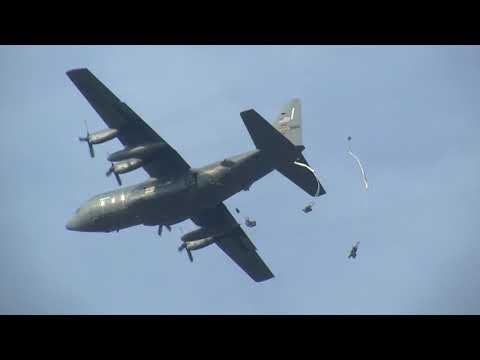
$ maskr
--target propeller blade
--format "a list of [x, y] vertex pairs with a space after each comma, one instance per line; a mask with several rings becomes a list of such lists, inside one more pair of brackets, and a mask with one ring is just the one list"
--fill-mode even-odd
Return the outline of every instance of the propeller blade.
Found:
[[118, 184], [120, 187], [122, 184], [122, 183], [119, 175], [115, 172], [114, 174]]
[[86, 137], [79, 137], [79, 141], [83, 142], [87, 142], [89, 147], [89, 150], [91, 158], [94, 158], [95, 154], [94, 153], [93, 145], [90, 141], [90, 136], [86, 119], [84, 119], [84, 121], [86, 132]]
[[113, 162], [111, 166], [106, 173], [106, 176], [109, 177], [113, 172], [114, 169]]
[[163, 227], [162, 225], [159, 225], [158, 230], [158, 236], [161, 236]]
[[108, 177], [113, 173], [115, 176], [117, 182], [120, 187], [122, 184], [122, 182], [120, 178], [119, 174], [114, 171], [114, 165], [113, 162], [111, 166], [106, 173], [107, 178]]
[[189, 257], [190, 262], [193, 262], [193, 257], [191, 251], [187, 248], [187, 244], [186, 243], [182, 243], [178, 249], [179, 253], [180, 252], [184, 249], [186, 249], [188, 257]]
[[169, 225], [165, 225], [166, 227], [169, 231], [170, 233], [171, 231], [171, 226]]
[[95, 156], [93, 145], [93, 143], [92, 145], [89, 141], [88, 144], [91, 158], [94, 158]]
[[90, 156], [93, 158], [95, 157], [93, 145], [90, 141], [89, 135], [87, 131], [87, 136], [85, 137], [80, 137], [78, 138], [80, 142], [87, 142], [87, 143], [89, 147]]

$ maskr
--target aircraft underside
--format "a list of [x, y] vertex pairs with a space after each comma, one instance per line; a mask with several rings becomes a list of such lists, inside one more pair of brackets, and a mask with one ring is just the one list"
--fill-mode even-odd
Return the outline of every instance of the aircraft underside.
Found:
[[252, 184], [275, 169], [308, 194], [315, 197], [325, 194], [323, 187], [302, 153], [305, 149], [302, 138], [301, 103], [297, 98], [288, 103], [272, 125], [253, 109], [239, 113], [256, 149], [200, 168], [192, 168], [188, 162], [125, 103], [114, 94], [86, 68], [67, 70], [69, 78], [108, 127], [99, 131], [81, 136], [79, 140], [87, 144], [91, 158], [95, 157], [94, 146], [116, 139], [125, 147], [107, 156], [111, 166], [105, 175], [114, 175], [116, 181], [121, 187], [123, 174], [142, 168], [150, 178], [143, 183], [100, 194], [92, 198], [79, 208], [66, 224], [68, 230], [86, 232], [106, 232], [115, 231], [141, 224], [149, 226], [159, 225], [159, 234], [164, 224], [166, 228], [189, 218], [200, 228], [182, 236], [183, 245], [178, 250], [185, 250], [193, 262], [192, 251], [215, 244], [257, 283], [275, 277], [257, 251], [256, 247], [223, 202], [238, 192], [249, 189]]
[[[109, 215], [105, 214], [104, 228], [96, 231], [103, 232], [116, 231], [133, 226], [142, 224], [147, 226], [166, 225], [173, 225], [195, 216], [208, 208], [213, 208], [240, 191], [249, 189], [252, 184], [272, 171], [273, 167], [258, 150], [229, 158], [197, 170], [193, 170], [193, 178], [189, 182], [188, 178], [180, 180], [185, 186], [174, 185], [175, 189], [169, 192], [168, 188], [171, 184], [166, 185], [154, 182], [150, 183], [144, 187], [143, 199], [138, 201], [132, 200], [131, 206], [127, 205], [124, 209], [114, 208]], [[133, 192], [132, 197], [136, 196]], [[127, 195], [127, 204], [129, 200]]]

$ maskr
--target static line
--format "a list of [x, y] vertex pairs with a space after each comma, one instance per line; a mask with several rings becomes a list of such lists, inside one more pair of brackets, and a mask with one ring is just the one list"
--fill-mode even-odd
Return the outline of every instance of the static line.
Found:
[[318, 178], [316, 177], [314, 169], [303, 163], [297, 162], [298, 161], [294, 161], [294, 164], [301, 166], [306, 168], [313, 173], [314, 176], [317, 181], [317, 190], [314, 196], [315, 197], [319, 196], [320, 188], [320, 183]]
[[303, 163], [302, 163], [295, 161], [294, 164], [296, 164], [296, 165], [304, 167], [311, 171], [313, 173], [315, 173], [314, 169]]
[[355, 159], [359, 166], [361, 170], [365, 186], [365, 189], [368, 190], [368, 184], [364, 169], [358, 157], [350, 150], [349, 149], [348, 154], [349, 154]]

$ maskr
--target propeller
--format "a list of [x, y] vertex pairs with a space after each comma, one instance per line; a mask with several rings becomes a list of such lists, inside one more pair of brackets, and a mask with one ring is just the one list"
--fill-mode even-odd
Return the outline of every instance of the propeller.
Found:
[[109, 177], [112, 173], [114, 174], [116, 179], [119, 186], [123, 185], [122, 184], [119, 174], [114, 171], [114, 165], [112, 161], [111, 166], [106, 173], [106, 176]]
[[89, 150], [91, 158], [94, 158], [95, 155], [94, 152], [93, 144], [90, 141], [90, 132], [89, 134], [87, 123], [85, 119], [84, 121], [86, 129], [86, 137], [80, 137], [78, 138], [80, 142], [87, 142], [88, 146], [89, 146]]
[[189, 258], [190, 262], [193, 262], [193, 257], [190, 250], [187, 248], [187, 244], [185, 242], [183, 243], [182, 243], [178, 249], [179, 253], [180, 252], [185, 249], [187, 252], [187, 254]]

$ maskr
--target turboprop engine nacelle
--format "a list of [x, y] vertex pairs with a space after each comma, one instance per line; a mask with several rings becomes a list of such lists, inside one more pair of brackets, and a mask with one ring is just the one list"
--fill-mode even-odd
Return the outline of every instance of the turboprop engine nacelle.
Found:
[[100, 131], [90, 134], [89, 134], [88, 138], [90, 143], [93, 144], [99, 144], [114, 139], [118, 134], [118, 130], [116, 129], [107, 129]]
[[106, 173], [106, 176], [109, 177], [112, 173], [114, 174], [118, 184], [119, 186], [123, 185], [119, 175], [120, 174], [126, 173], [134, 170], [138, 168], [144, 164], [144, 161], [140, 159], [128, 159], [117, 163], [113, 163]]
[[124, 160], [132, 158], [141, 159], [147, 158], [157, 152], [162, 150], [163, 148], [167, 148], [167, 144], [163, 142], [154, 143], [136, 146], [137, 147], [128, 148], [121, 150], [109, 155], [108, 160], [114, 162]]
[[128, 159], [114, 164], [112, 164], [111, 171], [115, 173], [120, 174], [126, 173], [137, 169], [143, 165], [144, 161], [140, 159], [134, 159], [136, 158], [132, 159]]
[[190, 251], [197, 250], [203, 248], [212, 244], [215, 240], [214, 239], [216, 238], [212, 237], [209, 237], [201, 239], [187, 242], [184, 243], [187, 250]]
[[217, 237], [229, 233], [234, 228], [222, 228], [212, 229], [204, 228], [200, 228], [196, 230], [195, 230], [184, 235], [181, 238], [182, 241], [188, 243], [204, 239], [205, 238], [213, 237]]
[[86, 137], [79, 137], [79, 141], [83, 142], [87, 142], [87, 143], [89, 147], [90, 154], [93, 159], [94, 156], [94, 150], [93, 145], [102, 143], [110, 140], [118, 136], [118, 130], [116, 129], [107, 129], [103, 130], [90, 134], [87, 128], [87, 133]]

